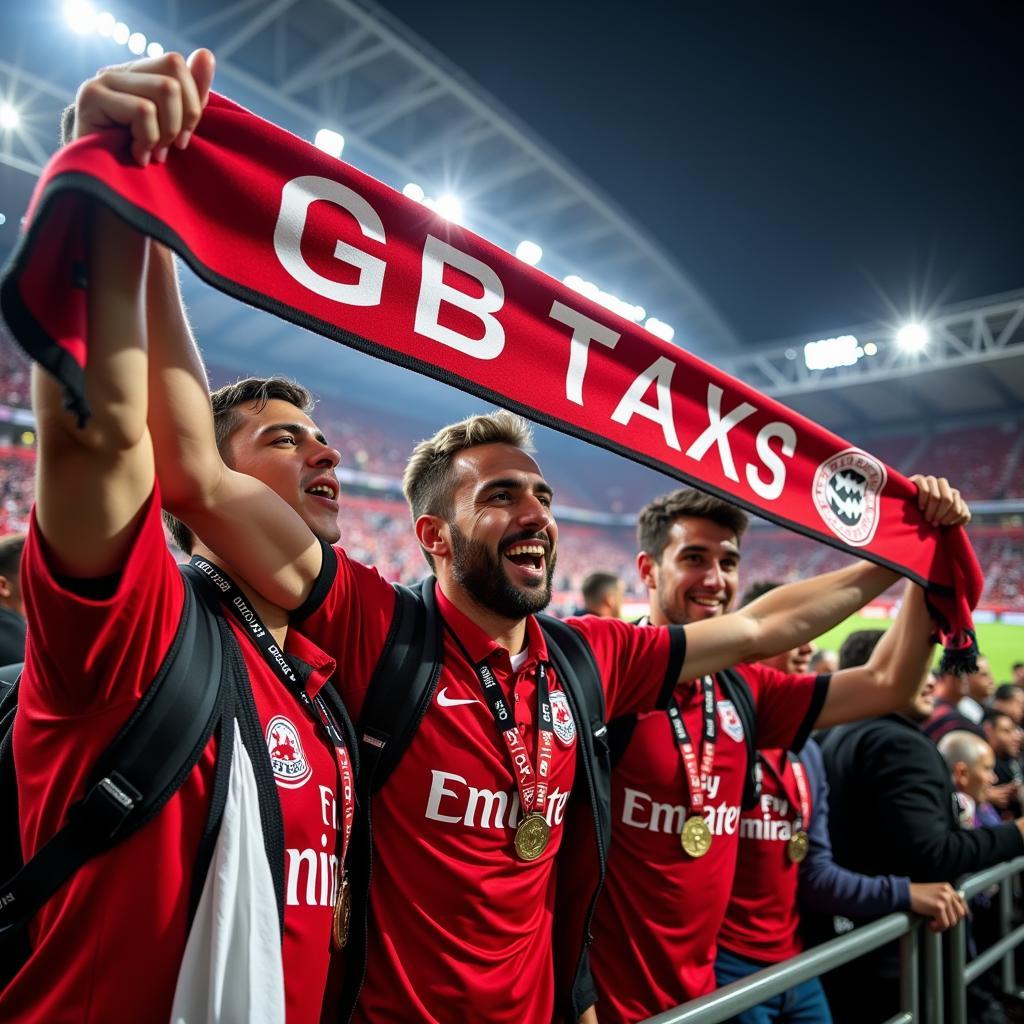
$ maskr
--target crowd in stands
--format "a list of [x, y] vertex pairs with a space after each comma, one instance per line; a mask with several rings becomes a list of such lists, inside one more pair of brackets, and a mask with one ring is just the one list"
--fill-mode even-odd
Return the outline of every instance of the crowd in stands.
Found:
[[[409, 583], [422, 577], [426, 568], [422, 556], [408, 528], [408, 510], [399, 498], [368, 497], [343, 491], [342, 502], [346, 547], [354, 557], [375, 563], [387, 578]], [[635, 539], [632, 527], [606, 527], [574, 522], [561, 518], [559, 559], [555, 582], [555, 608], [564, 614], [576, 607], [583, 579], [596, 565], [613, 572], [624, 581], [626, 603], [641, 601], [645, 595], [635, 569]], [[779, 528], [752, 528], [744, 549], [744, 573], [750, 578], [788, 582], [837, 568], [849, 559], [841, 552]], [[976, 526], [971, 528], [971, 538], [987, 578], [981, 606], [1001, 610], [1024, 611], [1024, 528]], [[25, 530], [32, 499], [34, 455], [32, 448], [0, 448], [0, 535]]]

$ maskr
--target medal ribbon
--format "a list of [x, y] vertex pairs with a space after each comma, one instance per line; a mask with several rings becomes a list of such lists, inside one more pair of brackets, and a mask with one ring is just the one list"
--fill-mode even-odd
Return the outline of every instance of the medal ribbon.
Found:
[[524, 817], [528, 814], [536, 812], [543, 815], [548, 791], [553, 742], [553, 723], [546, 664], [540, 661], [536, 669], [538, 738], [536, 767], [531, 763], [525, 743], [497, 679], [486, 662], [475, 663], [451, 627], [445, 622], [446, 627], [467, 660], [472, 665], [497, 728], [505, 740], [511, 754], [516, 784]]
[[758, 769], [763, 764], [775, 779], [784, 795], [797, 810], [797, 816], [792, 824], [794, 833], [803, 831], [809, 821], [810, 813], [810, 804], [809, 789], [804, 768], [796, 752], [788, 751], [788, 760], [793, 772], [799, 801], [793, 801], [780, 774], [767, 758], [759, 756]]
[[667, 709], [673, 729], [676, 743], [681, 756], [688, 781], [691, 815], [702, 814], [705, 800], [705, 782], [710, 776], [712, 770], [717, 736], [717, 721], [713, 678], [709, 675], [701, 679], [702, 701], [702, 720], [703, 728], [701, 758], [699, 769], [695, 751], [684, 722], [678, 699], [674, 695]]
[[331, 744], [338, 772], [342, 809], [342, 847], [338, 869], [339, 884], [344, 875], [346, 858], [355, 817], [355, 782], [351, 759], [344, 740], [328, 707], [320, 696], [310, 697], [256, 611], [227, 574], [204, 559], [194, 556], [189, 563], [205, 575], [211, 584], [210, 588], [230, 611], [276, 676], [299, 701], [310, 718], [322, 728]]

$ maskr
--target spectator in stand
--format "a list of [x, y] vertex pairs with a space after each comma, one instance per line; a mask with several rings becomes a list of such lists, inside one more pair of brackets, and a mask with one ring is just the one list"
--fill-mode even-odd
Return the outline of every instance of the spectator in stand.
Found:
[[935, 744], [947, 733], [957, 730], [972, 732], [984, 740], [984, 734], [979, 724], [963, 714], [958, 704], [966, 695], [968, 676], [953, 672], [937, 673], [934, 688], [934, 710], [921, 727], [921, 731]]
[[809, 671], [819, 674], [830, 673], [835, 672], [838, 668], [838, 656], [836, 651], [828, 649], [819, 649], [812, 654], [809, 665]]
[[[834, 862], [828, 831], [828, 788], [819, 746], [809, 739], [801, 754], [779, 750], [758, 751], [761, 788], [756, 806], [744, 810], [740, 820], [739, 856], [730, 901], [719, 934], [715, 976], [720, 987], [801, 953], [804, 947], [800, 932], [801, 908], [828, 915], [869, 914], [879, 916], [908, 909], [931, 919], [929, 927], [938, 932], [953, 926], [966, 912], [963, 902], [948, 882], [912, 883], [909, 878], [892, 875], [870, 876], [847, 870]], [[832, 1020], [820, 979], [814, 978], [734, 1017], [735, 1024], [828, 1024]]]
[[610, 571], [596, 571], [591, 573], [584, 579], [581, 590], [583, 601], [583, 613], [600, 617], [621, 618], [624, 593], [624, 584], [620, 577]]
[[1024, 688], [1014, 683], [1005, 683], [996, 688], [991, 704], [992, 709], [1002, 711], [1010, 716], [1016, 726], [1020, 726], [1024, 720]]
[[1013, 677], [1012, 681], [1016, 686], [1024, 687], [1024, 662], [1018, 662], [1013, 663], [1012, 668]]
[[964, 693], [957, 705], [957, 710], [976, 725], [980, 724], [985, 710], [992, 698], [994, 686], [994, 681], [987, 658], [979, 654], [975, 671], [967, 673], [964, 688]]
[[[958, 877], [1024, 854], [1024, 819], [969, 830], [961, 829], [949, 770], [934, 745], [922, 734], [918, 724], [929, 717], [931, 700], [926, 688], [900, 712], [832, 729], [821, 745], [831, 796], [830, 831], [835, 859], [848, 869], [870, 875], [894, 873], [928, 881], [955, 881]], [[897, 1012], [899, 999], [899, 953], [895, 943], [826, 975], [825, 985], [836, 1021], [856, 1024], [888, 1018]], [[840, 650], [840, 668], [863, 663], [884, 635], [880, 629], [851, 632]], [[872, 915], [849, 915], [857, 924], [872, 919]], [[828, 933], [829, 922], [817, 921], [819, 934]]]
[[983, 727], [987, 741], [995, 756], [994, 770], [997, 782], [991, 789], [989, 799], [994, 806], [1003, 813], [1003, 818], [1015, 818], [1024, 813], [1024, 773], [1019, 756], [1021, 748], [1021, 729], [1006, 711], [994, 708], [986, 712]]
[[20, 564], [26, 538], [23, 533], [0, 538], [0, 667], [23, 661], [26, 632], [25, 613], [19, 575]]
[[971, 828], [979, 826], [1001, 824], [1001, 818], [989, 800], [991, 790], [996, 785], [995, 754], [988, 742], [967, 731], [953, 731], [945, 735], [939, 742], [937, 747], [947, 766], [963, 812], [961, 822], [964, 827]]

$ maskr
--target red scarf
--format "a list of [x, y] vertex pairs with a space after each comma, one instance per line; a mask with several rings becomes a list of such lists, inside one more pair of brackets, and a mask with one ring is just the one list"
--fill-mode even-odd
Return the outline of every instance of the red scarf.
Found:
[[971, 615], [984, 581], [964, 530], [929, 528], [917, 512], [914, 485], [875, 458], [672, 344], [662, 341], [474, 235], [215, 93], [187, 151], [172, 149], [166, 164], [140, 168], [130, 159], [122, 131], [94, 134], [63, 149], [50, 161], [37, 184], [21, 241], [0, 285], [0, 302], [6, 322], [24, 349], [64, 383], [70, 406], [86, 417], [81, 374], [86, 360], [83, 221], [86, 196], [101, 198], [141, 231], [170, 245], [205, 281], [238, 298], [356, 349], [439, 380], [673, 476], [793, 530], [894, 569], [926, 586], [933, 615], [946, 643], [964, 654], [971, 648]]

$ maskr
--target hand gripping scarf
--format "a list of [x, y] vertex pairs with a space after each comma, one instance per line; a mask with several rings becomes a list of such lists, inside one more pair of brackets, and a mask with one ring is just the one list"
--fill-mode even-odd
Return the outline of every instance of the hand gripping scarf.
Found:
[[83, 213], [90, 198], [101, 200], [138, 229], [173, 248], [202, 279], [230, 295], [329, 338], [448, 384], [670, 475], [799, 533], [894, 569], [925, 587], [931, 611], [952, 667], [967, 665], [974, 650], [971, 613], [980, 596], [983, 578], [964, 530], [929, 528], [917, 512], [914, 485], [882, 462], [696, 357], [619, 317], [485, 241], [215, 93], [187, 151], [171, 150], [166, 164], [140, 168], [130, 159], [122, 131], [103, 132], [72, 143], [52, 158], [37, 183], [22, 238], [0, 284], [0, 309], [19, 344], [64, 384], [69, 406], [84, 418], [83, 370], [87, 356]]

